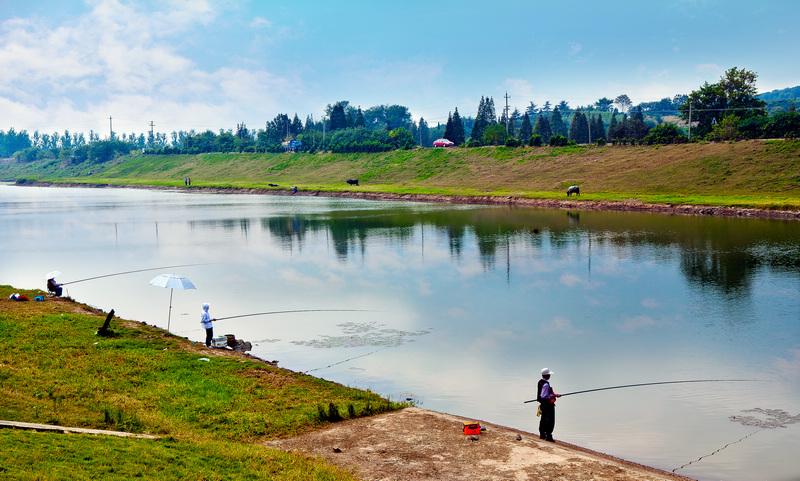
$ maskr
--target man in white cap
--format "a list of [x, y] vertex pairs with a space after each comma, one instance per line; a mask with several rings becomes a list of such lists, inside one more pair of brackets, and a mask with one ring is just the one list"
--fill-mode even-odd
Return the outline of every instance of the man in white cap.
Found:
[[540, 404], [541, 417], [539, 426], [540, 438], [550, 442], [554, 442], [552, 435], [554, 429], [555, 419], [555, 406], [556, 398], [561, 397], [550, 387], [549, 379], [553, 372], [548, 368], [544, 368], [541, 372], [542, 377], [539, 381], [537, 387], [537, 400]]
[[209, 307], [210, 307], [208, 303], [203, 303], [202, 306], [203, 311], [201, 315], [201, 325], [205, 328], [206, 334], [206, 338], [205, 343], [207, 347], [211, 346], [213, 335], [213, 324], [212, 324], [215, 319], [211, 317], [209, 311]]

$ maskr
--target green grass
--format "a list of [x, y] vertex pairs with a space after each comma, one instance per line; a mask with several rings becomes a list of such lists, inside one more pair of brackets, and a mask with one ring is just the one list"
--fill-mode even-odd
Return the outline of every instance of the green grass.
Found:
[[[128, 185], [182, 186], [183, 176], [191, 176], [195, 186], [230, 188], [269, 188], [267, 183], [278, 183], [283, 190], [295, 185], [305, 190], [336, 192], [350, 191], [471, 196], [508, 196], [549, 199], [563, 198], [567, 185], [579, 184], [584, 195], [579, 200], [630, 201], [785, 209], [800, 209], [800, 141], [775, 140], [659, 146], [617, 147], [578, 146], [530, 148], [489, 147], [469, 149], [421, 149], [368, 154], [301, 153], [297, 154], [212, 154], [157, 156], [133, 155], [102, 165], [62, 166], [59, 162], [45, 161], [25, 164], [0, 163], [0, 179], [26, 178], [64, 182]], [[348, 178], [359, 178], [363, 186], [353, 188], [343, 182]]]
[[[69, 436], [82, 441], [67, 446], [77, 455], [43, 456], [53, 469], [90, 469], [78, 454], [86, 452], [94, 460], [101, 458], [105, 445], [118, 445], [117, 460], [133, 473], [141, 465], [139, 457], [150, 456], [160, 469], [170, 470], [170, 453], [197, 451], [196, 461], [186, 464], [187, 473], [204, 473], [203, 456], [214, 454], [221, 463], [241, 463], [245, 477], [271, 469], [283, 479], [299, 479], [302, 472], [319, 474], [319, 479], [349, 479], [346, 475], [301, 457], [283, 454], [267, 448], [253, 448], [252, 444], [304, 432], [326, 424], [319, 412], [333, 404], [339, 412], [365, 415], [401, 407], [367, 391], [354, 389], [306, 375], [299, 374], [239, 356], [210, 351], [158, 329], [137, 323], [118, 321], [111, 323], [118, 336], [107, 338], [94, 335], [104, 316], [88, 312], [78, 304], [60, 300], [20, 303], [7, 300], [10, 293], [18, 291], [8, 286], [0, 286], [0, 415], [0, 419], [157, 434], [171, 441], [109, 440], [96, 441], [91, 437]], [[0, 449], [4, 457], [18, 441], [18, 435], [1, 432]], [[32, 435], [32, 446], [62, 442], [59, 435]], [[11, 466], [23, 476], [25, 464], [15, 459]], [[259, 466], [246, 461], [255, 455]], [[170, 474], [162, 479], [179, 479]]]
[[298, 481], [311, 479], [324, 481], [351, 480], [350, 475], [321, 461], [255, 445], [219, 441], [190, 443], [172, 439], [158, 440], [146, 440], [72, 434], [48, 433], [4, 429], [0, 431], [0, 478], [7, 480], [88, 480], [97, 479], [126, 481], [133, 479], [162, 480], [273, 480]]

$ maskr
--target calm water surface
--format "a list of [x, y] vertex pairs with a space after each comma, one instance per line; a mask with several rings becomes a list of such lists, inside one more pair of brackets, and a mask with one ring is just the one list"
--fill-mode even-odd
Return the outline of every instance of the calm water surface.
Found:
[[[28, 288], [44, 287], [44, 273], [58, 268], [64, 281], [151, 266], [196, 263], [208, 264], [176, 270], [195, 281], [199, 290], [175, 292], [171, 330], [200, 341], [199, 304], [210, 301], [215, 317], [283, 309], [369, 309], [375, 312], [297, 314], [222, 321], [215, 330], [253, 341], [255, 355], [280, 361], [280, 365], [405, 400], [409, 396], [425, 407], [537, 431], [535, 405], [521, 402], [532, 397], [541, 367], [554, 369], [553, 385], [560, 393], [617, 384], [679, 379], [752, 378], [767, 382], [675, 385], [601, 392], [560, 399], [555, 437], [670, 471], [759, 429], [729, 420], [752, 408], [784, 410], [791, 415], [800, 415], [800, 223], [793, 222], [511, 208], [414, 204], [331, 199], [192, 194], [153, 191], [0, 187], [0, 282]], [[747, 480], [800, 480], [800, 423], [764, 430], [678, 472], [702, 479]], [[70, 285], [68, 295], [127, 317], [166, 326], [169, 291], [147, 285], [157, 271]]]

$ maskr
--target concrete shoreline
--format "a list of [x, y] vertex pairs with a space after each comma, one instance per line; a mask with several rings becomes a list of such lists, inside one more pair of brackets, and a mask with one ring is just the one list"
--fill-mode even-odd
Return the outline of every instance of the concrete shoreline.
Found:
[[443, 203], [467, 205], [504, 205], [526, 207], [556, 209], [654, 213], [668, 215], [707, 216], [742, 218], [754, 218], [784, 220], [800, 220], [800, 211], [683, 204], [652, 204], [634, 200], [624, 201], [603, 201], [560, 199], [542, 199], [508, 196], [476, 196], [433, 194], [393, 193], [354, 191], [305, 191], [301, 190], [296, 193], [281, 189], [196, 186], [188, 187], [94, 183], [66, 183], [42, 181], [27, 181], [17, 185], [24, 186], [86, 188], [114, 188], [169, 191], [187, 193], [213, 193], [341, 198], [384, 201], [397, 201]]

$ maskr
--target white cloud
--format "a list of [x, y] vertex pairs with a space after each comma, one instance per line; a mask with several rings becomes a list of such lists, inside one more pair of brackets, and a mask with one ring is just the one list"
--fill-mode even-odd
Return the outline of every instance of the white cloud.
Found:
[[571, 42], [569, 46], [569, 54], [570, 56], [574, 56], [578, 54], [582, 51], [583, 47], [582, 43], [576, 42]]
[[249, 68], [227, 65], [212, 69], [203, 68], [176, 48], [175, 36], [213, 22], [218, 13], [208, 1], [169, 1], [159, 10], [146, 12], [132, 5], [115, 0], [102, 0], [92, 3], [89, 12], [54, 26], [39, 20], [13, 18], [0, 23], [0, 103], [6, 119], [19, 129], [38, 130], [107, 130], [107, 117], [113, 115], [115, 130], [119, 132], [143, 131], [151, 119], [161, 131], [184, 129], [214, 129], [240, 121], [261, 122], [303, 92], [303, 80], [289, 74], [277, 75], [261, 67]]
[[544, 332], [551, 333], [564, 333], [572, 335], [580, 334], [583, 332], [575, 327], [570, 319], [560, 317], [556, 317], [550, 321], [543, 324], [542, 329]]
[[711, 63], [704, 63], [695, 65], [695, 70], [700, 73], [704, 74], [708, 74], [719, 75], [723, 73], [723, 68], [717, 64]]
[[514, 78], [508, 78], [503, 83], [503, 88], [508, 91], [514, 104], [517, 105], [527, 106], [530, 101], [534, 99], [534, 89], [530, 82], [524, 79]]
[[566, 273], [562, 274], [559, 280], [560, 283], [568, 287], [574, 287], [582, 283], [583, 281], [581, 278], [573, 274]]
[[642, 306], [650, 309], [654, 309], [660, 307], [660, 303], [656, 300], [652, 298], [643, 298], [641, 302]]
[[253, 18], [249, 25], [252, 28], [268, 28], [272, 26], [272, 22], [269, 19], [259, 16]]
[[621, 323], [617, 325], [618, 330], [625, 332], [633, 332], [642, 329], [655, 326], [659, 323], [656, 320], [649, 316], [643, 315], [633, 317], [625, 320]]

